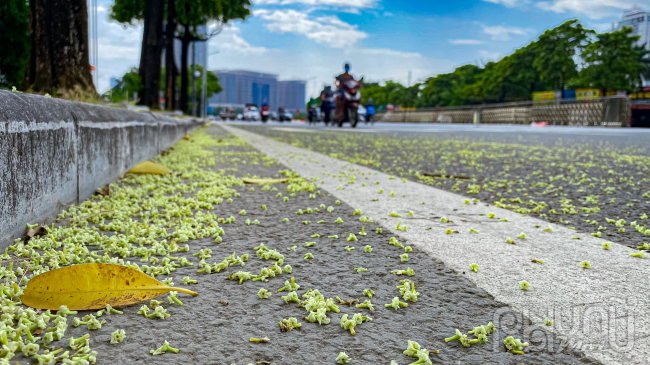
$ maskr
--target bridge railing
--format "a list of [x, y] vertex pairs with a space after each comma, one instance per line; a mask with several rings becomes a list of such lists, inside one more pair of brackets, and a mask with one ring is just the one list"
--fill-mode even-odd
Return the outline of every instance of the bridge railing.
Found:
[[626, 96], [612, 96], [586, 100], [578, 100], [574, 99], [541, 103], [530, 101], [495, 104], [488, 104], [452, 107], [426, 108], [413, 110], [388, 112], [376, 115], [376, 120], [382, 122], [405, 123], [460, 123], [469, 124], [473, 123], [490, 124], [527, 124], [544, 122], [550, 125], [624, 127], [629, 126], [630, 112], [630, 99]]

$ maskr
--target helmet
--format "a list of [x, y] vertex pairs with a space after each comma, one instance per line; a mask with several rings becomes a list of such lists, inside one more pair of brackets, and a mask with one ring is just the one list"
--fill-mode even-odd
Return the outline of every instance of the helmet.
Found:
[[349, 72], [351, 67], [350, 68], [350, 64], [349, 63], [345, 63], [344, 66], [344, 68], [345, 72]]

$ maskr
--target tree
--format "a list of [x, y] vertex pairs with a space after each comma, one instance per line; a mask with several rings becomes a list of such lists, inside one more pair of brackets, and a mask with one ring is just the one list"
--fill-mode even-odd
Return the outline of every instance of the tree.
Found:
[[[207, 98], [211, 97], [216, 93], [222, 92], [222, 87], [220, 86], [218, 78], [214, 72], [208, 70], [207, 77]], [[202, 78], [200, 77], [194, 79], [195, 85], [196, 94], [195, 95], [198, 107], [197, 110], [201, 110], [201, 100], [200, 96], [202, 95]], [[204, 68], [199, 64], [195, 64], [194, 66], [196, 70], [202, 73]], [[191, 72], [191, 68], [187, 70], [188, 74], [188, 78], [192, 78]], [[191, 86], [189, 86], [187, 92], [189, 94], [191, 94]]]
[[544, 85], [540, 81], [539, 73], [532, 66], [535, 59], [537, 50], [536, 43], [533, 42], [527, 46], [516, 50], [514, 53], [503, 58], [497, 62], [491, 62], [487, 64], [483, 72], [478, 76], [475, 84], [469, 85], [467, 89], [468, 99], [474, 103], [497, 102], [508, 102], [530, 100], [532, 92], [545, 89]]
[[556, 28], [545, 31], [538, 39], [536, 43], [536, 56], [532, 64], [538, 72], [541, 81], [550, 85], [554, 85], [556, 89], [564, 89], [564, 85], [572, 78], [578, 75], [576, 63], [574, 59], [578, 51], [585, 46], [585, 43], [594, 32], [593, 30], [586, 29], [579, 23], [577, 19], [567, 21]]
[[88, 10], [86, 0], [30, 0], [29, 6], [30, 42], [28, 62], [21, 89], [31, 89], [37, 92], [58, 93], [63, 94], [69, 91], [89, 93], [95, 95], [96, 91], [90, 71], [88, 41]]
[[[174, 57], [174, 38], [181, 40], [181, 65], [180, 73], [181, 83], [179, 108], [187, 113], [188, 107], [188, 95], [187, 88], [190, 82], [187, 76], [188, 58], [188, 50], [191, 42], [205, 41], [220, 32], [224, 24], [234, 19], [245, 19], [250, 13], [250, 0], [167, 0], [165, 9], [167, 15], [164, 30], [147, 34], [147, 8], [145, 2], [160, 2], [165, 0], [115, 0], [115, 4], [111, 8], [111, 18], [126, 25], [133, 25], [137, 22], [144, 20], [145, 24], [145, 34], [143, 38], [143, 48], [141, 58], [141, 73], [144, 65], [142, 60], [150, 57], [152, 63], [154, 58], [160, 59], [160, 54], [155, 54], [151, 52], [145, 54], [145, 40], [154, 37], [153, 33], [158, 33], [159, 45], [164, 45], [165, 53], [165, 70], [170, 70], [165, 77], [165, 87], [166, 109], [176, 109], [176, 81], [177, 72]], [[208, 34], [199, 34], [198, 28], [212, 22], [217, 22], [216, 30]], [[157, 73], [153, 72], [151, 77], [142, 77], [146, 87], [154, 82], [152, 76]], [[158, 29], [157, 23], [152, 22], [151, 28]], [[148, 69], [156, 67], [152, 65]], [[155, 80], [161, 80], [158, 76]]]
[[29, 39], [28, 6], [26, 0], [5, 0], [0, 5], [0, 39], [0, 73], [5, 78], [0, 77], [0, 86], [19, 86], [23, 78], [28, 56], [29, 44]]
[[606, 90], [631, 91], [640, 83], [640, 73], [643, 69], [643, 64], [639, 62], [642, 52], [634, 45], [641, 36], [630, 36], [633, 30], [630, 26], [623, 29], [609, 33], [598, 34], [596, 40], [585, 47], [581, 55], [585, 66], [580, 70], [579, 80], [582, 85]]
[[134, 67], [128, 72], [118, 81], [116, 86], [113, 87], [102, 96], [113, 102], [119, 102], [133, 97], [134, 93], [141, 93], [143, 89], [143, 83], [138, 69]]
[[[214, 72], [208, 70], [207, 79], [207, 98], [212, 97], [216, 93], [222, 92], [222, 88], [219, 83], [219, 79]], [[166, 68], [161, 70], [161, 90], [165, 90], [167, 81]], [[195, 79], [196, 94], [198, 98], [202, 91], [202, 78], [200, 77]], [[195, 64], [195, 69], [202, 73], [204, 68], [199, 64]], [[191, 74], [191, 70], [188, 70], [188, 78], [192, 79]], [[188, 93], [191, 93], [191, 86], [188, 86]], [[176, 78], [181, 78], [178, 74]], [[198, 100], [200, 103], [200, 97]]]
[[143, 89], [138, 104], [147, 106], [153, 109], [158, 109], [158, 97], [160, 86], [161, 59], [162, 51], [165, 41], [163, 35], [163, 21], [165, 8], [165, 4], [164, 0], [116, 0], [111, 7], [111, 12], [109, 18], [126, 25], [133, 25], [137, 21], [144, 21], [144, 27], [141, 50], [140, 65], [139, 70], [143, 85]]
[[638, 55], [637, 61], [639, 64], [640, 69], [639, 70], [639, 87], [641, 87], [644, 80], [650, 80], [650, 51], [646, 49], [646, 43], [641, 45], [634, 45], [634, 48]]
[[177, 91], [177, 82], [178, 70], [176, 66], [174, 46], [175, 42], [175, 34], [177, 25], [175, 0], [167, 0], [167, 22], [165, 26], [165, 68], [169, 71], [166, 76], [164, 84], [165, 86], [165, 108], [168, 110], [176, 110], [178, 106], [176, 97]]
[[417, 105], [424, 107], [465, 105], [473, 102], [470, 98], [471, 92], [468, 87], [476, 82], [477, 78], [485, 71], [475, 65], [464, 65], [454, 70], [452, 73], [438, 75], [427, 80], [425, 86], [421, 92], [421, 99]]
[[[240, 19], [245, 19], [250, 13], [250, 8], [251, 4], [249, 0], [175, 0], [177, 19], [179, 27], [177, 38], [181, 41], [181, 66], [180, 71], [181, 79], [181, 83], [179, 108], [185, 112], [188, 111], [188, 91], [189, 80], [187, 72], [188, 68], [188, 50], [191, 42], [206, 41], [220, 32], [223, 26], [231, 20]], [[208, 34], [199, 34], [198, 28], [211, 22], [217, 22], [216, 30]]]

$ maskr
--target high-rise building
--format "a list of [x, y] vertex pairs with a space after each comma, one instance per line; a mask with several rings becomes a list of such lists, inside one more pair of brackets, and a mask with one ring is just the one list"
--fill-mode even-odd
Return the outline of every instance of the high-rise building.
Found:
[[633, 9], [625, 13], [622, 20], [614, 23], [612, 29], [614, 30], [618, 30], [625, 26], [632, 27], [633, 29], [632, 35], [637, 35], [641, 36], [637, 44], [645, 44], [646, 49], [650, 49], [650, 45], [648, 41], [650, 40], [650, 28], [648, 25], [650, 17], [648, 12], [638, 8], [633, 8]]
[[246, 104], [256, 104], [258, 107], [265, 103], [269, 105], [271, 110], [277, 110], [278, 106], [277, 89], [277, 75], [241, 70], [234, 70], [232, 71], [214, 71], [216, 75], [219, 79], [219, 83], [223, 91], [212, 96], [209, 100], [209, 105], [214, 108], [225, 107], [242, 107]]
[[289, 111], [293, 113], [297, 110], [301, 112], [305, 112], [306, 96], [306, 88], [305, 81], [297, 80], [291, 80], [287, 81], [277, 81], [278, 97], [278, 105], [283, 106]]

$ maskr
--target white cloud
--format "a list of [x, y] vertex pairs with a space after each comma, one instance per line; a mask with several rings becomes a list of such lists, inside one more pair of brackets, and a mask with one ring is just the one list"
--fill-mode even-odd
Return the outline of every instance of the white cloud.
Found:
[[482, 50], [478, 52], [480, 53], [478, 54], [483, 58], [488, 60], [486, 61], [497, 61], [502, 58], [501, 53]]
[[235, 52], [242, 55], [259, 55], [267, 53], [271, 50], [267, 49], [269, 48], [254, 46], [247, 42], [241, 35], [240, 29], [236, 26], [228, 26], [220, 33], [209, 41], [209, 50], [216, 49], [220, 52]]
[[507, 27], [499, 25], [495, 26], [484, 26], [482, 31], [486, 34], [490, 35], [492, 40], [504, 41], [510, 40], [510, 35], [525, 35], [529, 32], [525, 29], [514, 27]]
[[390, 49], [350, 47], [334, 52], [328, 48], [316, 47], [304, 52], [296, 52], [292, 50], [276, 49], [270, 49], [264, 54], [258, 57], [248, 57], [234, 49], [230, 49], [217, 55], [211, 56], [210, 63], [215, 66], [210, 69], [240, 69], [251, 70], [279, 75], [279, 79], [296, 79], [307, 80], [307, 97], [316, 97], [325, 85], [333, 85], [333, 78], [342, 72], [342, 66], [344, 62], [349, 62], [353, 68], [351, 72], [356, 78], [365, 77], [365, 81], [373, 81], [396, 80], [406, 85], [408, 78], [408, 72], [411, 71], [413, 83], [438, 73], [452, 70], [455, 65], [449, 61], [432, 59], [415, 52], [406, 52]]
[[133, 67], [139, 66], [141, 44], [142, 40], [142, 25], [126, 28], [119, 24], [108, 20], [107, 7], [102, 5], [97, 7], [98, 13], [98, 61], [99, 81], [96, 88], [100, 94], [110, 89], [110, 77], [121, 77]]
[[483, 1], [492, 3], [497, 4], [501, 4], [507, 7], [513, 7], [521, 5], [528, 2], [525, 0], [483, 0]]
[[449, 43], [457, 45], [475, 45], [482, 44], [483, 42], [479, 40], [471, 39], [451, 39], [453, 40], [449, 40]]
[[255, 0], [255, 4], [274, 4], [281, 5], [298, 4], [330, 6], [355, 7], [360, 8], [366, 8], [374, 6], [379, 0]]
[[306, 13], [294, 10], [270, 10], [262, 9], [254, 11], [254, 15], [268, 22], [267, 29], [272, 32], [279, 33], [290, 33], [303, 35], [320, 43], [326, 43], [335, 48], [341, 48], [356, 44], [358, 41], [367, 37], [367, 33], [359, 30], [357, 26], [345, 22], [334, 16], [327, 16], [312, 18]]
[[583, 14], [593, 19], [600, 19], [604, 17], [613, 16], [621, 17], [623, 11], [629, 10], [636, 6], [640, 6], [644, 8], [650, 7], [650, 1], [646, 0], [554, 0], [550, 1], [544, 1], [536, 3], [536, 6], [544, 10], [551, 11], [558, 13], [563, 13], [567, 12], [574, 13]]

